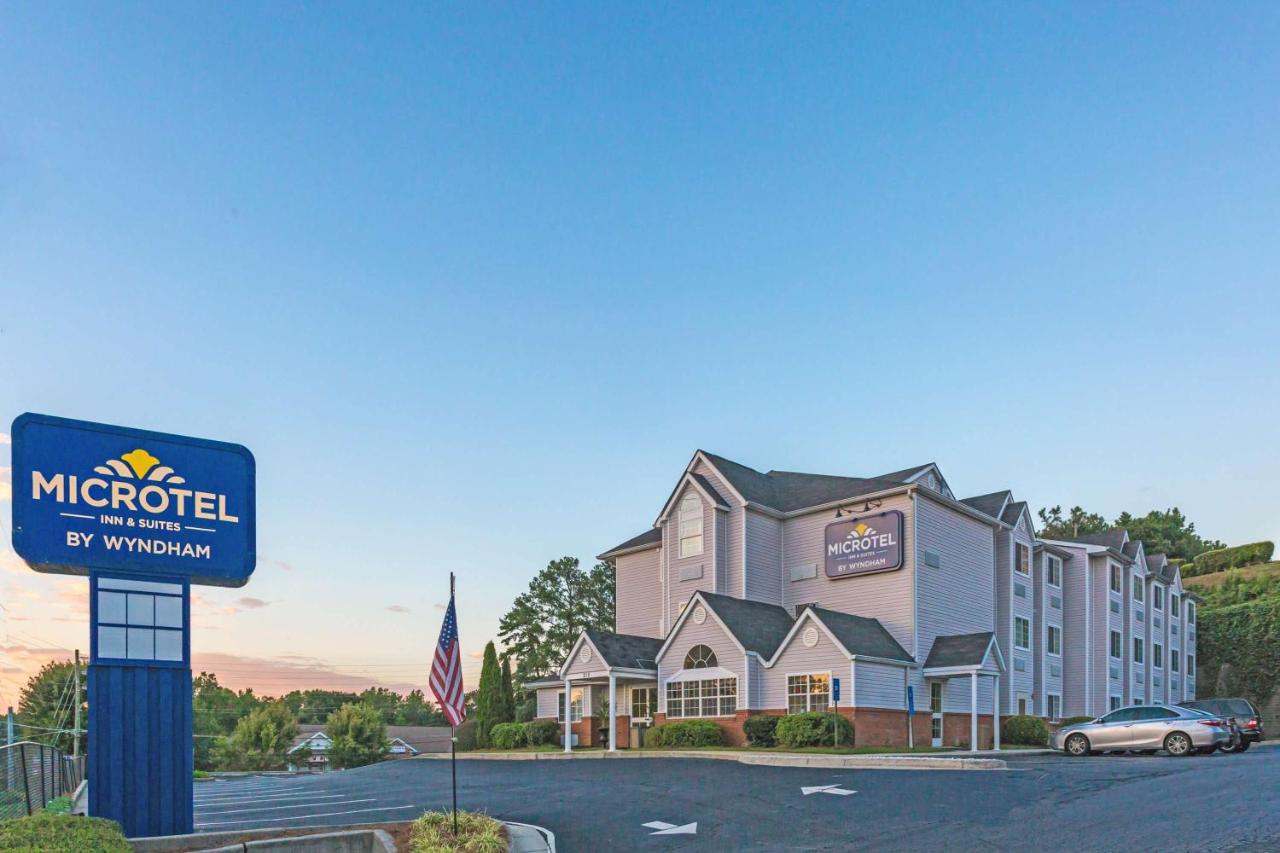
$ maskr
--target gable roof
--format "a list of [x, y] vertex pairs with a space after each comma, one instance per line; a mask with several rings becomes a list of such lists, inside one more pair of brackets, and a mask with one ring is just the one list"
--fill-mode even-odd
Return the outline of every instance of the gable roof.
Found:
[[[715, 615], [730, 633], [746, 651], [754, 652], [766, 659], [771, 657], [791, 629], [795, 621], [790, 612], [781, 606], [700, 591], [695, 594]], [[691, 600], [682, 617], [691, 612], [693, 606]]]
[[914, 659], [892, 636], [879, 620], [811, 606], [812, 613], [824, 624], [851, 655], [871, 657], [914, 663]]
[[656, 658], [663, 641], [656, 638], [618, 634], [587, 628], [584, 632], [604, 660], [609, 666], [635, 669], [656, 670]]
[[1095, 545], [1111, 548], [1122, 554], [1128, 537], [1126, 529], [1120, 528], [1112, 528], [1098, 533], [1088, 534], [1072, 537], [1065, 537], [1065, 541], [1069, 541]]
[[606, 560], [627, 553], [660, 547], [662, 540], [662, 528], [654, 527], [617, 545], [597, 556], [597, 560]]
[[1010, 490], [1004, 490], [982, 495], [962, 499], [961, 502], [991, 517], [999, 518], [1006, 503], [1012, 499], [1012, 494]]
[[1028, 504], [1024, 501], [1011, 502], [1006, 505], [1002, 514], [1000, 517], [1003, 522], [1011, 526], [1016, 526], [1019, 518], [1025, 510], [1029, 513]]
[[731, 487], [747, 501], [783, 512], [788, 512], [855, 498], [909, 484], [910, 477], [933, 465], [929, 463], [869, 478], [837, 476], [773, 470], [763, 473], [717, 455], [699, 450], [709, 463], [722, 475]]
[[924, 665], [924, 669], [969, 666], [981, 666], [986, 658], [988, 650], [994, 640], [994, 632], [981, 632], [970, 634], [937, 636]]

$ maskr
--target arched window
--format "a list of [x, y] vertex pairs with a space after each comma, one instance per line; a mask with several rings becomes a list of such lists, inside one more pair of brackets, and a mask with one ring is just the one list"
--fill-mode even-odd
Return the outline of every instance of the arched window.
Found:
[[717, 667], [718, 663], [714, 652], [707, 645], [699, 644], [690, 649], [684, 661], [684, 669], [700, 669]]
[[702, 503], [698, 496], [691, 491], [680, 501], [678, 514], [679, 540], [679, 557], [697, 556], [703, 553], [703, 514]]

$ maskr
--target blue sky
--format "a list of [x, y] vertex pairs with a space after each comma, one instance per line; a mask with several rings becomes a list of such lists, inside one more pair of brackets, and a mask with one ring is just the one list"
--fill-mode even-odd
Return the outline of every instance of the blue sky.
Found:
[[[0, 416], [30, 410], [239, 441], [259, 459], [261, 569], [244, 591], [205, 591], [194, 646], [231, 676], [304, 686], [322, 672], [422, 685], [451, 569], [459, 574], [460, 627], [469, 654], [477, 654], [514, 596], [549, 558], [592, 555], [646, 528], [697, 446], [756, 467], [867, 475], [934, 460], [962, 494], [1010, 487], [1034, 506], [1079, 503], [1106, 514], [1181, 505], [1207, 534], [1233, 542], [1280, 537], [1276, 498], [1280, 199], [1280, 11], [1273, 5], [858, 4], [808, 7], [563, 5], [364, 8], [294, 4], [0, 5], [0, 364]], [[83, 581], [39, 578], [8, 555], [0, 581], [9, 672], [0, 653], [0, 704], [44, 650], [84, 646]]]

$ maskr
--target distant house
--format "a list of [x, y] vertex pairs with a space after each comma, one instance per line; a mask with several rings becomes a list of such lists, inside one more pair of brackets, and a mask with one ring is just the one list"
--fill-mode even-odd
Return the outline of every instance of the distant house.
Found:
[[[445, 727], [411, 726], [387, 726], [388, 759], [409, 758], [425, 752], [446, 752], [449, 748], [450, 729]], [[302, 724], [289, 750], [289, 769], [294, 770], [307, 769], [321, 771], [328, 769], [329, 763], [328, 755], [333, 740], [325, 733], [323, 725]]]

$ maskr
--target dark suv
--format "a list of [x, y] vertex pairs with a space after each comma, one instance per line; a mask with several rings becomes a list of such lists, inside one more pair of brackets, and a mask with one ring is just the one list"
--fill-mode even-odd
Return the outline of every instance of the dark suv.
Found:
[[1249, 700], [1242, 698], [1215, 698], [1190, 701], [1180, 703], [1182, 707], [1199, 710], [1221, 717], [1234, 720], [1240, 732], [1240, 740], [1230, 748], [1223, 747], [1223, 751], [1245, 752], [1253, 742], [1264, 740], [1264, 732], [1259, 711]]

